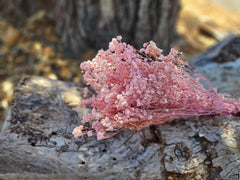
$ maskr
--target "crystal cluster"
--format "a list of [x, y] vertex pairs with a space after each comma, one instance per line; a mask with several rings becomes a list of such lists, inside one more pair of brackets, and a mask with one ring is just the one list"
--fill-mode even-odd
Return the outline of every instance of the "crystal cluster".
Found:
[[162, 50], [158, 48], [154, 42], [145, 43], [142, 49], [138, 50], [131, 46], [121, 42], [122, 37], [118, 36], [117, 38], [113, 38], [109, 45], [109, 49], [105, 51], [101, 49], [92, 61], [86, 61], [81, 64], [81, 68], [85, 71], [84, 78], [88, 84], [93, 88], [96, 93], [91, 98], [83, 100], [80, 104], [82, 106], [91, 105], [92, 109], [91, 113], [85, 115], [82, 120], [83, 125], [76, 127], [73, 131], [74, 136], [78, 137], [84, 134], [88, 134], [88, 136], [97, 135], [97, 139], [104, 139], [112, 136], [124, 128], [138, 130], [150, 125], [157, 125], [174, 119], [188, 116], [211, 115], [217, 115], [221, 114], [226, 115], [235, 114], [239, 112], [239, 101], [229, 98], [225, 98], [208, 85], [206, 80], [190, 68], [188, 64], [181, 59], [181, 54], [172, 48], [168, 56], [162, 55]]

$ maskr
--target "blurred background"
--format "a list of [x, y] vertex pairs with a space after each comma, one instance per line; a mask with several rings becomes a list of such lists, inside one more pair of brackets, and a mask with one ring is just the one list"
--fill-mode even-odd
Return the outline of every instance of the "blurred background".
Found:
[[23, 74], [42, 76], [57, 80], [72, 81], [78, 83], [83, 81], [82, 74], [78, 64], [85, 60], [92, 59], [100, 48], [106, 49], [111, 38], [117, 35], [122, 35], [124, 41], [140, 48], [145, 41], [154, 40], [158, 45], [167, 54], [170, 48], [173, 47], [183, 52], [187, 61], [198, 55], [212, 45], [228, 36], [235, 34], [240, 34], [240, 0], [175, 0], [169, 1], [164, 0], [142, 1], [133, 0], [127, 1], [113, 0], [82, 0], [47, 0], [10, 0], [8, 1], [0, 0], [0, 129], [1, 129], [16, 86]]

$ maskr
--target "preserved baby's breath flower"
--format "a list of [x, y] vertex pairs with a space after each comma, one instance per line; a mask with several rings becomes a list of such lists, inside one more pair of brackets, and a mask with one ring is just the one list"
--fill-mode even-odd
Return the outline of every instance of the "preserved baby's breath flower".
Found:
[[89, 136], [96, 135], [98, 139], [103, 139], [111, 137], [123, 128], [138, 130], [150, 125], [158, 125], [174, 119], [188, 116], [211, 115], [233, 115], [239, 113], [240, 102], [230, 98], [226, 98], [216, 92], [213, 88], [208, 85], [207, 80], [191, 69], [189, 65], [181, 59], [181, 54], [172, 48], [168, 56], [162, 55], [162, 50], [158, 48], [154, 42], [145, 43], [144, 48], [137, 50], [131, 46], [121, 42], [121, 36], [116, 37], [109, 44], [109, 49], [105, 51], [100, 50], [96, 56], [92, 61], [86, 61], [81, 64], [81, 68], [85, 71], [84, 78], [88, 84], [95, 90], [96, 94], [80, 103], [81, 106], [90, 105], [93, 109], [91, 113], [84, 116], [81, 123], [89, 122], [92, 126], [90, 129], [82, 125], [73, 130], [74, 136], [80, 136], [87, 133]]

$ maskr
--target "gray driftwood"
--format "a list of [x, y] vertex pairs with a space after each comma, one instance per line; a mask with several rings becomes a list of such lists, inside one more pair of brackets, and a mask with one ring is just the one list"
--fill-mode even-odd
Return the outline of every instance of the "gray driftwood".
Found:
[[[14, 96], [0, 139], [0, 179], [108, 179], [153, 179], [210, 179], [238, 179], [240, 168], [240, 118], [228, 116], [203, 116], [198, 118], [178, 119], [168, 123], [158, 126], [152, 126], [144, 129], [140, 132], [125, 130], [111, 138], [104, 140], [97, 141], [95, 137], [88, 137], [84, 136], [76, 139], [71, 134], [73, 128], [80, 124], [82, 115], [88, 111], [88, 109], [78, 107], [78, 103], [82, 96], [83, 85], [79, 84], [50, 80], [45, 78], [32, 76], [24, 76], [15, 91]], [[225, 65], [229, 66], [228, 62], [221, 62], [221, 66]], [[229, 79], [231, 74], [223, 74], [223, 76]], [[209, 65], [210, 62], [202, 65], [200, 69]], [[238, 60], [230, 62], [237, 66]], [[215, 84], [215, 80], [210, 78], [211, 83]], [[221, 86], [224, 82], [215, 85], [216, 87]], [[235, 73], [240, 71], [230, 69]], [[240, 87], [240, 83], [235, 85]], [[220, 67], [219, 71], [223, 71]], [[222, 74], [218, 75], [222, 78]], [[228, 91], [233, 93], [236, 91]]]

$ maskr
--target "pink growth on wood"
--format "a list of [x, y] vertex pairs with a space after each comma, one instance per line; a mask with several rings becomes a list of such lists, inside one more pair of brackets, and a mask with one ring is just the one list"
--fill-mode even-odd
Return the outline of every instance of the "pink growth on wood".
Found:
[[191, 69], [188, 64], [181, 59], [181, 53], [171, 48], [169, 55], [164, 56], [154, 42], [145, 43], [142, 49], [137, 50], [131, 46], [121, 42], [122, 37], [118, 36], [117, 38], [113, 38], [109, 45], [109, 49], [105, 51], [100, 50], [96, 56], [92, 61], [86, 61], [81, 64], [81, 68], [85, 71], [84, 78], [88, 84], [95, 90], [96, 94], [90, 98], [84, 100], [79, 104], [82, 106], [89, 105], [93, 108], [91, 112], [83, 117], [82, 123], [90, 122], [91, 128], [82, 125], [74, 129], [73, 132], [75, 138], [84, 134], [91, 136], [96, 134], [98, 139], [103, 139], [111, 137], [123, 128], [138, 130], [150, 125], [158, 125], [174, 119], [188, 116], [211, 115], [233, 115], [239, 112], [240, 102], [234, 99], [226, 98], [219, 94], [207, 84], [205, 79]]

